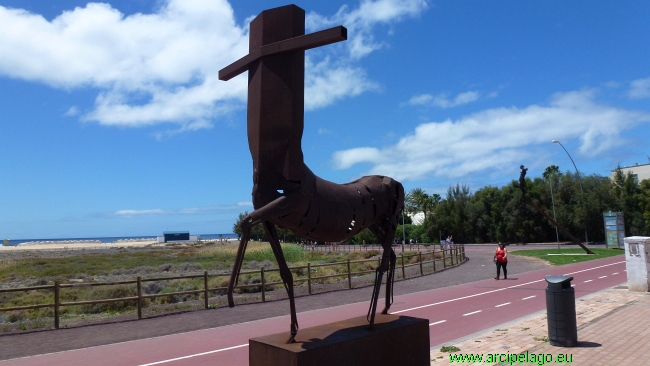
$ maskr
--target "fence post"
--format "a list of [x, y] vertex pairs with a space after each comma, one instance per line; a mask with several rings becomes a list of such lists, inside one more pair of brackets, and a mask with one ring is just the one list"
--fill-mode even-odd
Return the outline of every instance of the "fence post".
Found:
[[404, 256], [404, 252], [402, 252], [401, 257], [402, 276], [402, 279], [405, 279], [405, 273]]
[[139, 275], [137, 278], [137, 294], [138, 298], [137, 303], [137, 309], [138, 319], [142, 319], [142, 295], [141, 278]]
[[454, 266], [454, 249], [452, 248], [450, 249], [451, 265]]
[[420, 252], [418, 252], [419, 258], [419, 263], [421, 275], [423, 275], [423, 268], [422, 257], [422, 253]]
[[347, 263], [348, 281], [349, 289], [353, 288], [352, 287], [351, 276], [351, 267], [349, 258], [347, 259]]
[[59, 286], [59, 282], [55, 280], [54, 285], [54, 321], [55, 329], [59, 329], [59, 309], [60, 299]]
[[435, 246], [434, 249], [432, 251], [432, 255], [433, 269], [434, 274], [436, 271], [436, 265], [435, 250]]
[[446, 268], [447, 264], [446, 266], [446, 250], [444, 249], [442, 250], [443, 256], [443, 269]]
[[311, 263], [308, 263], [308, 292], [310, 296], [312, 294], [311, 273]]
[[208, 271], [204, 271], [204, 301], [205, 309], [208, 309], [209, 307], [209, 301], [208, 280]]
[[261, 270], [261, 290], [262, 302], [265, 302], [265, 274], [264, 267], [262, 267]]

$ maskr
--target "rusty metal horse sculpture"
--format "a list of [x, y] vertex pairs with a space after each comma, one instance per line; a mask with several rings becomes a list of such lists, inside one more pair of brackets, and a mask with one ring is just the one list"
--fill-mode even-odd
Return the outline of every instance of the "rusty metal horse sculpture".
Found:
[[294, 341], [298, 328], [293, 289], [293, 279], [284, 257], [275, 227], [287, 228], [314, 241], [341, 241], [349, 238], [366, 228], [370, 229], [380, 241], [384, 250], [380, 265], [377, 269], [375, 283], [367, 320], [373, 325], [383, 274], [387, 271], [385, 314], [392, 304], [392, 289], [396, 258], [391, 246], [404, 201], [403, 185], [391, 178], [382, 176], [367, 176], [350, 183], [340, 185], [318, 178], [304, 163], [301, 142], [304, 125], [304, 50], [347, 39], [347, 30], [341, 26], [305, 35], [305, 11], [294, 4], [264, 11], [250, 23], [249, 54], [220, 71], [219, 78], [225, 81], [248, 70], [248, 106], [247, 127], [249, 146], [253, 161], [253, 185], [252, 199], [255, 210], [242, 221], [242, 235], [227, 292], [230, 307], [234, 307], [233, 290], [237, 283], [252, 226], [261, 222], [268, 237], [279, 266], [281, 277], [289, 297], [291, 314], [290, 342]]

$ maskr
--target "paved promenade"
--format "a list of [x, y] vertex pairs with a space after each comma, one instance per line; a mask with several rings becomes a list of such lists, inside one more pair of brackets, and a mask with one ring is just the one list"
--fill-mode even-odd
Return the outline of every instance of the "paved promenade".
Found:
[[[473, 354], [485, 354], [484, 362], [475, 364], [498, 365], [522, 364], [527, 365], [538, 364], [538, 362], [487, 362], [487, 354], [520, 354], [524, 353], [549, 354], [553, 361], [539, 364], [556, 363], [558, 353], [570, 357], [573, 365], [650, 365], [650, 293], [629, 292], [624, 285], [607, 289], [576, 300], [576, 307], [579, 347], [567, 348], [551, 346], [548, 342], [547, 320], [545, 310], [524, 318], [500, 325], [494, 328], [454, 341], [432, 347], [431, 358], [431, 366], [458, 364], [472, 364], [468, 362], [450, 362], [450, 355]], [[455, 346], [461, 350], [451, 353], [439, 351], [442, 346]]]

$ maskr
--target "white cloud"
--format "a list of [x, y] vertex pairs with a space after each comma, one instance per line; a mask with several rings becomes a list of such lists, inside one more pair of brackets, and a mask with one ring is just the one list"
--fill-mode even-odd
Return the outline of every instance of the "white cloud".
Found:
[[243, 207], [252, 207], [253, 206], [251, 202], [238, 202], [237, 204], [231, 205], [220, 205], [172, 209], [149, 209], [137, 210], [129, 209], [119, 210], [113, 213], [107, 214], [102, 214], [99, 216], [118, 217], [122, 217], [129, 218], [139, 216], [168, 215], [186, 215], [209, 214], [231, 211], [239, 211]]
[[132, 210], [129, 209], [125, 210], [119, 210], [114, 213], [115, 216], [128, 217], [136, 216], [149, 215], [159, 215], [169, 213], [169, 211], [164, 210], [160, 209], [138, 210]]
[[378, 164], [382, 155], [379, 149], [368, 147], [362, 147], [334, 152], [333, 158], [337, 169], [346, 169], [356, 164], [364, 162], [368, 162]]
[[340, 99], [358, 95], [364, 92], [379, 89], [378, 83], [371, 81], [367, 78], [363, 69], [351, 66], [343, 62], [335, 66], [331, 64], [328, 58], [316, 64], [312, 63], [310, 58], [306, 57], [306, 68], [309, 72], [306, 73], [305, 80], [305, 110], [312, 110], [329, 105]]
[[247, 53], [248, 40], [246, 27], [235, 24], [232, 7], [224, 0], [167, 0], [154, 14], [135, 14], [126, 16], [106, 3], [92, 3], [62, 13], [50, 22], [40, 15], [17, 9], [0, 8], [0, 49], [12, 51], [0, 53], [0, 73], [15, 78], [45, 83], [53, 87], [68, 89], [90, 86], [99, 90], [94, 110], [83, 118], [106, 125], [139, 126], [171, 121], [191, 130], [198, 120], [206, 120], [219, 115], [232, 108], [229, 101], [233, 99], [241, 101], [245, 98], [246, 78], [239, 78], [227, 84], [218, 80], [217, 75], [219, 69]]
[[79, 111], [77, 107], [76, 106], [72, 106], [63, 114], [66, 116], [75, 116], [79, 114]]
[[463, 117], [455, 121], [430, 122], [419, 125], [413, 133], [402, 138], [394, 145], [383, 148], [363, 147], [335, 152], [332, 158], [335, 168], [346, 169], [358, 163], [370, 163], [373, 167], [366, 174], [382, 174], [405, 180], [419, 180], [431, 175], [453, 178], [484, 171], [501, 170], [505, 166], [517, 165], [526, 158], [534, 158], [535, 145], [549, 144], [552, 139], [568, 140], [577, 139], [581, 140], [580, 153], [587, 156], [596, 156], [621, 143], [620, 133], [640, 123], [650, 122], [650, 114], [646, 112], [625, 110], [597, 103], [594, 89], [554, 94], [547, 105], [531, 105], [524, 108], [496, 108], [486, 110]]
[[428, 94], [424, 94], [420, 95], [417, 95], [412, 97], [407, 103], [407, 104], [412, 105], [424, 105], [428, 104], [432, 101], [433, 97], [432, 95]]
[[650, 77], [645, 79], [638, 79], [631, 82], [630, 85], [631, 87], [629, 93], [630, 98], [637, 99], [646, 98], [650, 98]]
[[379, 90], [379, 85], [367, 77], [363, 69], [355, 65], [357, 60], [382, 47], [381, 43], [375, 42], [373, 32], [378, 24], [391, 24], [401, 20], [405, 17], [415, 17], [427, 8], [425, 0], [361, 0], [359, 7], [351, 10], [347, 5], [342, 6], [334, 16], [326, 17], [313, 12], [308, 13], [306, 17], [306, 28], [310, 31], [316, 31], [333, 26], [342, 25], [348, 29], [348, 40], [343, 42], [346, 52], [341, 52], [340, 47], [333, 47], [325, 48], [327, 53], [336, 57], [326, 57], [316, 63], [311, 57], [306, 57], [305, 98], [305, 110], [311, 110], [327, 106], [340, 99], [355, 96], [365, 92]]
[[469, 91], [467, 92], [461, 93], [456, 96], [451, 104], [451, 106], [456, 106], [469, 103], [476, 101], [479, 97], [479, 93], [475, 91]]
[[[479, 99], [480, 95], [479, 91], [466, 91], [468, 92], [459, 93], [454, 99], [449, 99], [447, 93], [442, 93], [435, 96], [428, 94], [423, 94], [414, 96], [405, 104], [412, 105], [423, 105], [427, 106], [429, 105], [444, 108], [449, 108], [470, 103]], [[491, 93], [487, 97], [495, 97], [497, 94]]]
[[[233, 110], [242, 108], [247, 96], [247, 77], [238, 77], [226, 82], [218, 80], [218, 71], [248, 53], [248, 19], [243, 25], [236, 23], [231, 5], [225, 0], [163, 0], [155, 13], [125, 15], [107, 3], [92, 3], [64, 12], [50, 21], [40, 15], [0, 6], [0, 75], [36, 82], [64, 89], [91, 87], [98, 91], [93, 111], [82, 116], [82, 120], [97, 122], [104, 125], [134, 127], [167, 123], [175, 124], [177, 129], [156, 133], [159, 138], [179, 132], [210, 127], [213, 120]], [[364, 70], [355, 64], [355, 59], [381, 47], [374, 39], [373, 31], [376, 24], [391, 24], [407, 16], [416, 16], [427, 7], [424, 0], [362, 0], [357, 9], [344, 6], [331, 18], [312, 13], [307, 16], [307, 26], [311, 31], [342, 24], [349, 28], [352, 38], [345, 54], [339, 56], [340, 47], [325, 47], [317, 59], [308, 58], [306, 69], [306, 110], [327, 106], [340, 99], [379, 89], [377, 84], [367, 78]], [[336, 62], [329, 62], [331, 53], [336, 55]]]
[[382, 24], [390, 24], [401, 20], [406, 17], [416, 17], [427, 8], [426, 0], [361, 0], [359, 8], [351, 9], [346, 5], [342, 6], [334, 16], [328, 18], [312, 12], [307, 15], [306, 24], [307, 29], [317, 30], [341, 24], [347, 28], [350, 37], [346, 43], [352, 58], [358, 59], [382, 47], [382, 43], [374, 40], [373, 30], [376, 26]]

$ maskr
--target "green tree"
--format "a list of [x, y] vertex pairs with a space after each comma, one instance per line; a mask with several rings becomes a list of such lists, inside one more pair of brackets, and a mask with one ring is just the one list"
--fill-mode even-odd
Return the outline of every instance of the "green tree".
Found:
[[[268, 241], [266, 234], [261, 224], [257, 224], [252, 227], [250, 235], [250, 240], [257, 240]], [[233, 232], [237, 234], [241, 237], [242, 231], [241, 224], [243, 220], [249, 213], [246, 210], [244, 213], [240, 213], [237, 220], [233, 226]]]
[[351, 244], [359, 245], [366, 244], [379, 244], [379, 241], [373, 233], [368, 229], [364, 229], [351, 238], [347, 241]]
[[426, 220], [427, 216], [441, 200], [441, 196], [437, 194], [429, 195], [422, 189], [420, 188], [415, 188], [406, 195], [405, 200], [405, 211], [411, 214], [415, 214], [421, 212], [424, 214], [424, 220]]
[[544, 179], [549, 180], [554, 176], [560, 175], [559, 167], [555, 165], [551, 165], [546, 168], [543, 174]]

